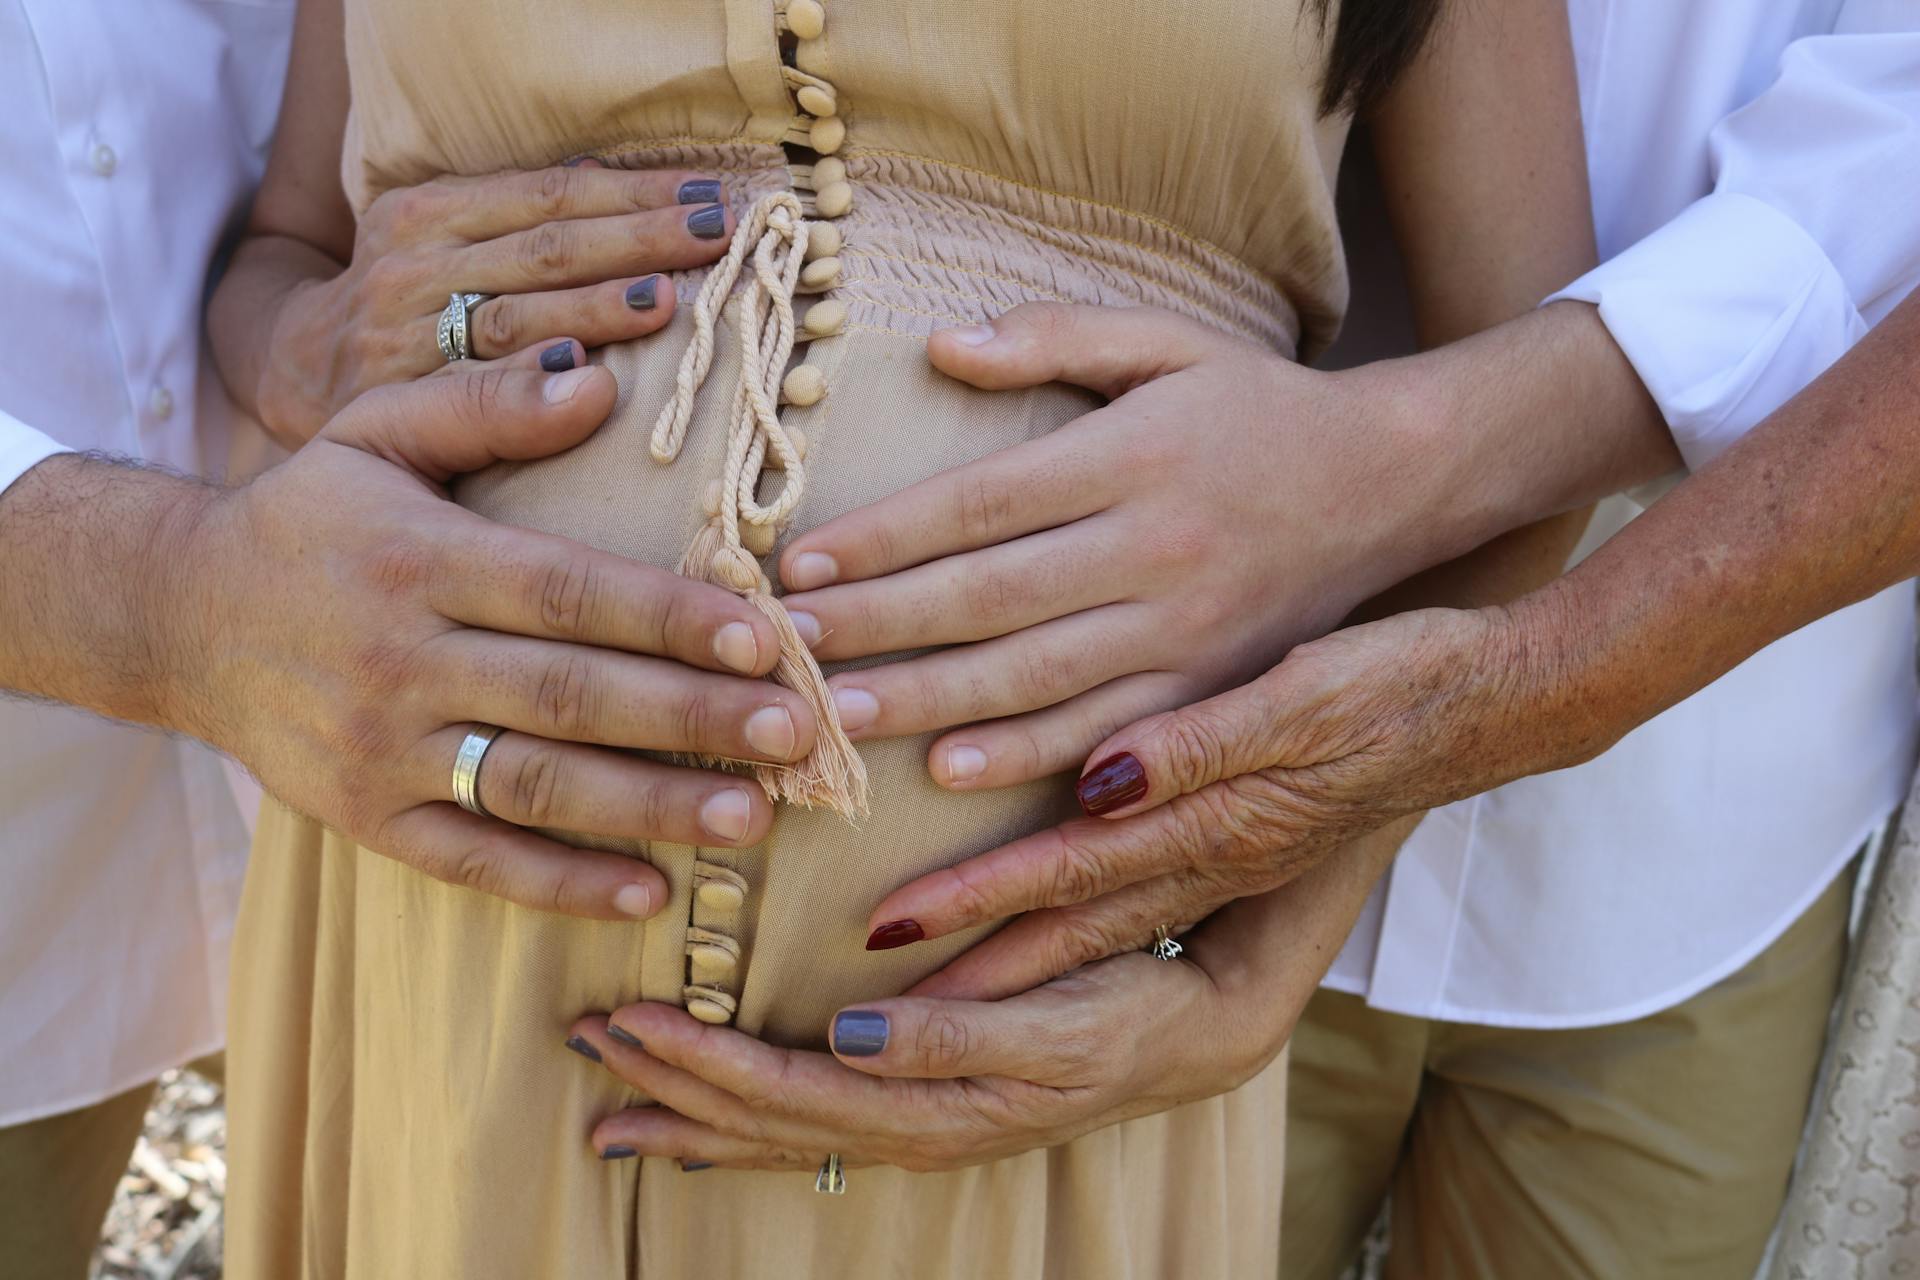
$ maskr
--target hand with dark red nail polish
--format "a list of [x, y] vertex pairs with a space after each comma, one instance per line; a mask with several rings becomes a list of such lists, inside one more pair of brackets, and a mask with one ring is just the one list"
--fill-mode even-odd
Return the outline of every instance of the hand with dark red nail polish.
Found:
[[921, 925], [912, 919], [901, 919], [884, 923], [873, 929], [867, 940], [865, 949], [869, 951], [889, 950], [922, 941], [925, 935]]
[[1076, 795], [1084, 811], [1091, 816], [1102, 816], [1120, 810], [1144, 797], [1149, 789], [1145, 769], [1132, 753], [1120, 753], [1101, 762], [1080, 778], [1076, 786]]

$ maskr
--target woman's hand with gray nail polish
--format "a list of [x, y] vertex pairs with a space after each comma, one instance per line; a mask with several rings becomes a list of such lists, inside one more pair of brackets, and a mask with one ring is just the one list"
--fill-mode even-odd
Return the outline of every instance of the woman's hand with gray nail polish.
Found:
[[433, 373], [448, 366], [434, 343], [437, 320], [454, 292], [489, 295], [469, 310], [469, 346], [476, 361], [528, 361], [563, 339], [589, 349], [650, 334], [670, 323], [677, 299], [667, 272], [705, 265], [724, 253], [730, 221], [720, 180], [682, 171], [622, 170], [592, 160], [575, 166], [475, 177], [448, 176], [380, 194], [352, 226], [350, 242], [315, 245], [305, 193], [280, 191], [270, 174], [254, 212], [252, 224], [213, 298], [208, 321], [220, 338], [213, 346], [229, 389], [282, 443], [297, 447], [360, 391]]

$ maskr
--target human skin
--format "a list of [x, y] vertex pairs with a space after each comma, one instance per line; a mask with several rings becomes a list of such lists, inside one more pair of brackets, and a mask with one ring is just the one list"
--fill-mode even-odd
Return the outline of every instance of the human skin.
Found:
[[622, 172], [592, 162], [528, 172], [440, 179], [384, 193], [356, 220], [340, 183], [340, 152], [348, 101], [340, 5], [306, 0], [296, 13], [296, 42], [273, 152], [242, 239], [208, 306], [210, 345], [228, 391], [284, 445], [297, 448], [361, 391], [427, 374], [445, 363], [435, 341], [436, 319], [454, 291], [499, 295], [471, 310], [470, 347], [482, 361], [571, 339], [589, 348], [650, 334], [668, 324], [676, 303], [672, 281], [658, 273], [710, 263], [723, 253], [733, 225], [714, 175], [683, 171]]
[[1777, 639], [1920, 572], [1920, 392], [1911, 373], [1920, 359], [1920, 299], [1909, 299], [1823, 377], [1601, 547], [1570, 574], [1501, 608], [1419, 610], [1366, 623], [1297, 648], [1273, 670], [1241, 689], [1122, 729], [1091, 752], [1088, 777], [1124, 759], [1138, 792], [1105, 812], [901, 888], [878, 907], [876, 918], [914, 917], [930, 936], [1015, 912], [1032, 912], [930, 980], [930, 988], [1011, 989], [1082, 947], [1095, 951], [1188, 909], [1195, 885], [1260, 892], [1376, 824], [1591, 758]]
[[[225, 488], [106, 458], [56, 455], [32, 468], [0, 496], [0, 688], [198, 737], [237, 758], [283, 801], [427, 874], [536, 908], [607, 920], [648, 917], [667, 901], [663, 877], [642, 861], [541, 838], [520, 824], [619, 836], [750, 845], [772, 822], [771, 802], [751, 778], [642, 761], [610, 748], [644, 748], [787, 762], [809, 751], [815, 723], [800, 698], [761, 679], [778, 654], [772, 625], [733, 593], [544, 534], [493, 524], [451, 503], [443, 486], [456, 473], [560, 451], [591, 435], [614, 405], [613, 376], [587, 367], [554, 374], [503, 362], [363, 395], [290, 460], [241, 487]], [[479, 773], [483, 818], [452, 804], [451, 763], [473, 722], [508, 726]]]
[[[818, 614], [828, 657], [844, 627], [854, 648], [971, 641], [935, 660], [837, 675], [836, 686], [872, 691], [884, 711], [896, 692], [926, 690], [933, 712], [868, 723], [867, 735], [944, 721], [945, 692], [1012, 686], [1044, 699], [1049, 672], [1087, 673], [1075, 646], [1014, 648], [1045, 629], [1032, 619], [1088, 581], [1109, 582], [1146, 618], [1089, 648], [1150, 660], [1193, 684], [1156, 680], [1141, 706], [1228, 679], [1238, 664], [1332, 626], [1365, 597], [1433, 561], [1521, 521], [1482, 514], [1481, 489], [1522, 490], [1450, 455], [1471, 448], [1413, 414], [1383, 422], [1341, 399], [1356, 379], [1308, 371], [1158, 311], [1025, 306], [995, 320], [993, 340], [975, 346], [945, 334], [928, 346], [935, 367], [984, 387], [1022, 387], [1063, 377], [1107, 393], [1112, 403], [1051, 436], [946, 474], [797, 538], [781, 560], [790, 580], [801, 556], [829, 547], [849, 581], [919, 563], [850, 605], [850, 586], [788, 596], [791, 607]], [[792, 1168], [836, 1151], [846, 1160], [948, 1169], [1045, 1145], [1239, 1084], [1266, 1063], [1286, 1036], [1410, 821], [1399, 822], [1271, 895], [1160, 918], [1102, 950], [1013, 947], [1024, 968], [969, 970], [967, 955], [901, 1000], [866, 1003], [835, 1017], [832, 1055], [775, 1049], [658, 1003], [583, 1018], [574, 1034], [624, 1080], [666, 1104], [610, 1116], [592, 1136], [602, 1156], [661, 1155], [740, 1168]], [[1425, 341], [1442, 342], [1518, 315], [1593, 261], [1563, 6], [1521, 1], [1460, 7], [1373, 125]], [[1393, 589], [1372, 608], [1509, 600], [1556, 574], [1584, 524], [1584, 512], [1518, 532]], [[1023, 757], [1035, 775], [1071, 765], [1134, 704], [1082, 716], [1070, 701], [1055, 733], [1015, 723], [1037, 743]], [[1546, 423], [1559, 399], [1611, 400], [1619, 422], [1645, 426], [1645, 393], [1603, 361], [1569, 366], [1586, 377], [1539, 394]], [[1599, 337], [1621, 370], [1626, 364], [1588, 308], [1569, 308], [1508, 355], [1515, 373]], [[1168, 966], [1137, 953], [1155, 924], [1204, 919], [1193, 957]], [[1596, 470], [1656, 472], [1666, 464], [1656, 418], [1649, 458], [1624, 445], [1591, 449]], [[962, 629], [996, 606], [1017, 617], [999, 649]], [[1378, 539], [1397, 547], [1434, 540], [1387, 572], [1367, 560]], [[957, 542], [1007, 553], [976, 573], [965, 552], [940, 560]], [[1571, 492], [1527, 498], [1529, 515], [1578, 504]], [[1215, 972], [1217, 954], [1256, 978], [1241, 986]], [[1029, 556], [1023, 520], [1051, 541]], [[1270, 632], [1221, 619], [1256, 615]], [[1073, 509], [1094, 490], [1099, 510]], [[1067, 608], [1105, 607], [1075, 595]]]

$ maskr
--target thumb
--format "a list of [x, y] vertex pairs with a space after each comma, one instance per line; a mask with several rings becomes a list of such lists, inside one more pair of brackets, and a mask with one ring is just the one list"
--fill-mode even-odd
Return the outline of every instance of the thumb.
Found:
[[1024, 303], [986, 324], [939, 330], [928, 339], [929, 359], [939, 371], [985, 391], [1023, 388], [1059, 381], [1087, 388], [1113, 399], [1144, 383], [1198, 363], [1209, 344], [1228, 340], [1188, 319], [1154, 307], [1122, 308], [1051, 303]]
[[1096, 748], [1076, 785], [1077, 798], [1087, 815], [1115, 819], [1147, 810], [1220, 781], [1276, 765], [1304, 703], [1316, 702], [1285, 662], [1252, 683], [1180, 709], [1151, 716], [1119, 730]]
[[344, 408], [322, 431], [319, 436], [380, 456], [435, 483], [505, 460], [529, 460], [562, 452], [590, 436], [607, 417], [616, 399], [613, 374], [595, 365], [552, 374], [502, 364], [379, 388], [364, 394]]

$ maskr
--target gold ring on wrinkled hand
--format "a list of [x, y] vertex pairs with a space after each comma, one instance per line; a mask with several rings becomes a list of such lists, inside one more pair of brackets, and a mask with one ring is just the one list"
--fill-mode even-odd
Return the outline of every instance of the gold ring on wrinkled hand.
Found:
[[814, 1188], [817, 1192], [834, 1195], [844, 1195], [846, 1190], [846, 1181], [842, 1165], [841, 1156], [837, 1153], [829, 1153], [817, 1173]]
[[1183, 946], [1171, 937], [1170, 926], [1160, 925], [1155, 927], [1153, 940], [1147, 951], [1155, 958], [1164, 961], [1176, 960], [1183, 952]]

